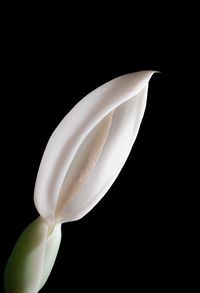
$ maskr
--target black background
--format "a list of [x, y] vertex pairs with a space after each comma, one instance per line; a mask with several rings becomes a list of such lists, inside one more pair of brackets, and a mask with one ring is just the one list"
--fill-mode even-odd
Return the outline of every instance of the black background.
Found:
[[[80, 221], [64, 224], [62, 228], [62, 242], [56, 262], [48, 281], [41, 292], [66, 292], [77, 289], [81, 286], [82, 290], [108, 289], [121, 288], [122, 293], [136, 287], [157, 289], [170, 287], [171, 282], [177, 279], [176, 266], [180, 265], [180, 249], [177, 239], [182, 227], [177, 211], [180, 209], [180, 199], [175, 186], [177, 179], [176, 173], [180, 155], [175, 142], [180, 134], [178, 124], [173, 123], [179, 97], [171, 93], [176, 91], [175, 81], [181, 72], [182, 59], [179, 54], [182, 30], [179, 25], [173, 26], [174, 20], [173, 12], [165, 16], [164, 7], [160, 7], [153, 15], [146, 9], [145, 15], [135, 8], [130, 17], [128, 8], [115, 15], [114, 10], [105, 15], [92, 13], [87, 20], [76, 15], [72, 20], [68, 20], [69, 14], [55, 21], [53, 15], [43, 19], [42, 15], [29, 20], [29, 15], [5, 22], [2, 61], [1, 138], [2, 199], [1, 212], [1, 281], [8, 257], [18, 237], [25, 227], [38, 215], [33, 203], [33, 190], [40, 161], [47, 142], [54, 129], [71, 108], [85, 95], [102, 84], [120, 75], [140, 70], [158, 70], [162, 72], [153, 76], [150, 82], [147, 107], [140, 131], [130, 156], [118, 178], [110, 190], [94, 209]], [[170, 107], [170, 99], [174, 100], [174, 106]]]

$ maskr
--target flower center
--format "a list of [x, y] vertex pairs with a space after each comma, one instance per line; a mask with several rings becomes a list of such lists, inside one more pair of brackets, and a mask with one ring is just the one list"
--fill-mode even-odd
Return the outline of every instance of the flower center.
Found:
[[56, 209], [56, 217], [58, 220], [62, 213], [62, 212], [66, 207], [70, 201], [78, 192], [82, 187], [95, 166], [101, 154], [109, 133], [112, 122], [113, 111], [111, 112], [95, 126], [93, 130], [90, 132], [81, 145], [78, 150], [65, 177], [64, 181], [62, 185]]

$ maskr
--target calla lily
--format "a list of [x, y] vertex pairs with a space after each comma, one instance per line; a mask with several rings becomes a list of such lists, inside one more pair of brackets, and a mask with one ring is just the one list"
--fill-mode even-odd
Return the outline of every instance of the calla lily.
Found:
[[137, 135], [145, 110], [149, 80], [154, 72], [149, 70], [121, 76], [101, 86], [89, 94], [76, 105], [65, 117], [52, 134], [45, 150], [38, 172], [34, 194], [34, 202], [40, 216], [25, 229], [18, 241], [9, 259], [5, 273], [5, 287], [7, 293], [35, 293], [39, 291], [46, 281], [51, 271], [59, 248], [61, 237], [61, 223], [72, 221], [80, 219], [92, 209], [105, 194], [114, 182], [122, 168], [130, 152]]

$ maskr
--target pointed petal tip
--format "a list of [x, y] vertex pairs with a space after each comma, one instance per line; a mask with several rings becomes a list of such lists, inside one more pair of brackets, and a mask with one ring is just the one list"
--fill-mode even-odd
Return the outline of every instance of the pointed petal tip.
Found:
[[143, 71], [139, 71], [131, 73], [129, 75], [131, 78], [136, 79], [140, 82], [143, 81], [144, 83], [148, 82], [154, 73], [160, 73], [160, 71], [152, 70], [141, 70]]
[[161, 73], [161, 71], [153, 70], [143, 70], [141, 71], [135, 72], [135, 74], [139, 74], [150, 78], [154, 73]]
[[152, 74], [156, 73], [160, 74], [163, 73], [159, 70], [156, 70], [152, 72], [154, 73]]

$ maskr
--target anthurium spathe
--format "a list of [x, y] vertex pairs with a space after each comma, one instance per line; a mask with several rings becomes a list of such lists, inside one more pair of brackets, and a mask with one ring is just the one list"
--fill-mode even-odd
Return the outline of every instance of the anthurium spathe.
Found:
[[61, 223], [78, 220], [90, 211], [106, 193], [117, 177], [127, 159], [135, 140], [145, 111], [147, 97], [148, 83], [154, 71], [142, 71], [118, 77], [99, 87], [85, 97], [68, 113], [55, 130], [50, 138], [45, 150], [39, 169], [36, 181], [34, 195], [34, 202], [40, 216], [25, 229], [12, 252], [5, 271], [5, 287], [7, 293], [36, 293], [42, 288], [50, 273], [57, 255], [61, 239]]

